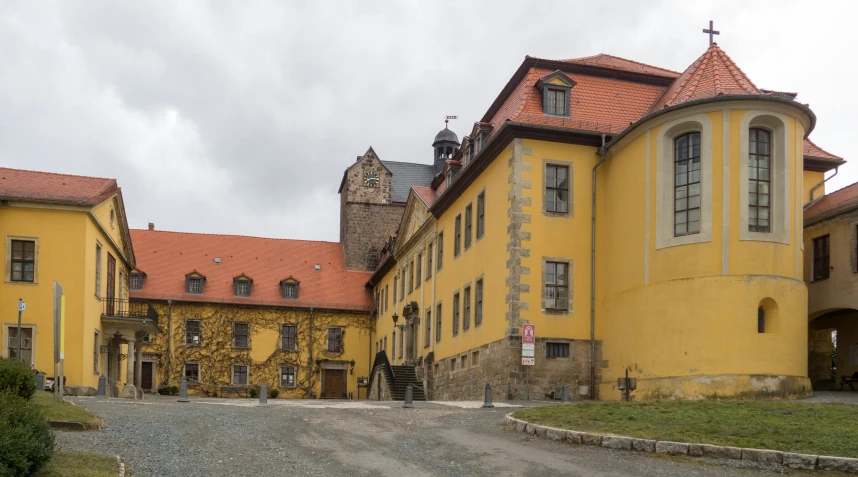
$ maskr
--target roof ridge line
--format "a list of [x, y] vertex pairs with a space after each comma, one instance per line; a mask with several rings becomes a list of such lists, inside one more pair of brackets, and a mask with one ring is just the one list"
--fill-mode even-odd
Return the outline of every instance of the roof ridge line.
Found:
[[187, 235], [200, 236], [228, 237], [241, 238], [249, 238], [265, 240], [290, 241], [295, 242], [305, 242], [329, 244], [342, 246], [342, 242], [336, 241], [337, 242], [330, 241], [306, 239], [281, 238], [277, 237], [266, 237], [250, 235], [232, 234], [221, 234], [201, 232], [187, 232], [167, 230], [154, 230], [130, 228], [129, 231], [136, 232], [152, 232]]
[[116, 178], [102, 177], [74, 174], [62, 173], [42, 171], [30, 169], [25, 169], [6, 167], [0, 167], [0, 171], [5, 170], [23, 172], [40, 174], [56, 176], [60, 176], [82, 178], [95, 179], [100, 180], [111, 181], [116, 182]]

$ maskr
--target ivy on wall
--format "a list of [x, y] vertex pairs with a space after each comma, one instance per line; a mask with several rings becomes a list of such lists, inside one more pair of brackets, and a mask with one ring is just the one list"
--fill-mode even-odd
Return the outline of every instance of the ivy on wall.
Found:
[[[319, 392], [321, 375], [315, 360], [341, 360], [346, 351], [345, 340], [353, 334], [369, 333], [371, 326], [369, 313], [323, 310], [312, 310], [312, 327], [310, 309], [301, 309], [221, 304], [174, 303], [172, 307], [172, 331], [166, 330], [168, 307], [166, 303], [152, 303], [160, 316], [159, 324], [165, 332], [151, 337], [151, 342], [144, 348], [144, 352], [158, 353], [158, 384], [176, 384], [182, 379], [184, 363], [198, 363], [200, 373], [198, 391], [209, 395], [220, 392], [220, 386], [231, 385], [233, 364], [249, 365], [248, 384], [254, 386], [264, 383], [271, 389], [277, 388], [291, 397], [309, 396], [314, 399]], [[233, 348], [233, 323], [249, 323], [249, 342], [247, 348]], [[185, 345], [185, 322], [197, 319], [200, 323], [200, 345]], [[343, 328], [341, 352], [327, 352], [327, 332], [330, 327]], [[285, 388], [280, 386], [280, 368], [284, 366], [296, 367], [295, 388]], [[295, 325], [295, 350], [282, 350], [282, 325]], [[254, 343], [265, 331], [274, 333], [277, 337], [276, 343]], [[271, 347], [270, 352], [264, 360], [254, 361], [250, 355], [260, 356], [260, 347]], [[172, 355], [168, 363], [167, 339], [172, 339]], [[366, 350], [348, 350], [353, 354], [361, 355]], [[312, 335], [312, 355], [309, 347]]]

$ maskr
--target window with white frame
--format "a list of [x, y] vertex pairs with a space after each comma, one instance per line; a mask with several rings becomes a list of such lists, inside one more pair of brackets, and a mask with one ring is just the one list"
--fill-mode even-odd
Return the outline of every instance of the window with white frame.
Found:
[[692, 132], [681, 135], [674, 140], [675, 150], [674, 179], [674, 237], [700, 233], [701, 217], [701, 138], [699, 132]]
[[296, 373], [296, 368], [293, 366], [282, 366], [281, 369], [281, 373], [280, 386], [288, 388], [294, 388], [296, 385], [296, 379], [295, 381]]

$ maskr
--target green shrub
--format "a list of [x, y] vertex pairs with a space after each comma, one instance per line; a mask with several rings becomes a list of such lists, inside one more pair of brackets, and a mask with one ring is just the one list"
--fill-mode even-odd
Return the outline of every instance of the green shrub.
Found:
[[171, 386], [170, 389], [170, 394], [173, 395], [178, 395], [179, 389], [177, 386]]
[[257, 396], [257, 390], [254, 388], [250, 388], [249, 390], [249, 394], [250, 398], [256, 398]]
[[40, 469], [50, 460], [54, 453], [55, 439], [53, 431], [35, 407], [23, 398], [7, 392], [0, 394], [0, 476], [28, 476]]
[[5, 358], [0, 358], [0, 393], [6, 392], [14, 394], [24, 399], [29, 400], [36, 390], [35, 381], [35, 374], [28, 364], [17, 360]]
[[272, 388], [270, 392], [270, 396], [272, 399], [277, 398], [280, 392], [279, 393], [279, 389], [273, 388]]
[[158, 388], [158, 391], [157, 389], [159, 395], [169, 395], [171, 394], [172, 386], [165, 385]]

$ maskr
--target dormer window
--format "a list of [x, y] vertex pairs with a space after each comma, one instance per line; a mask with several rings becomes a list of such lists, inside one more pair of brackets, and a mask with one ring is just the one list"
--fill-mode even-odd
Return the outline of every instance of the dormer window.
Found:
[[192, 294], [203, 294], [204, 285], [206, 278], [202, 275], [195, 271], [194, 271], [186, 275], [186, 292]]
[[283, 299], [292, 300], [298, 299], [299, 289], [299, 282], [291, 277], [281, 281], [281, 292]]
[[577, 83], [564, 73], [558, 70], [539, 79], [535, 86], [542, 91], [543, 101], [543, 110], [546, 115], [566, 117], [570, 116], [570, 104], [571, 88]]
[[234, 292], [235, 296], [244, 297], [249, 297], [251, 293], [252, 280], [248, 277], [244, 275], [239, 276], [234, 278]]
[[139, 272], [132, 272], [129, 277], [129, 284], [130, 290], [135, 291], [143, 290], [142, 289], [144, 278], [143, 273]]

